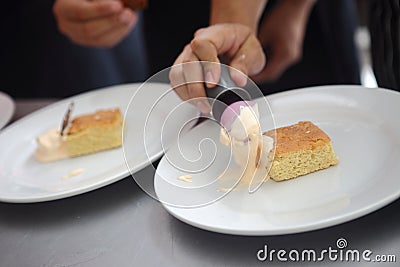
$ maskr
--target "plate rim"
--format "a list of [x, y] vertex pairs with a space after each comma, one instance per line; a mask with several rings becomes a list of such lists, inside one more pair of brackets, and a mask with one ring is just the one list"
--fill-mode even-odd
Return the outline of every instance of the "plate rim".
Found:
[[16, 109], [16, 105], [15, 102], [11, 96], [6, 93], [2, 91], [0, 91], [0, 99], [2, 98], [5, 102], [8, 108], [11, 108], [10, 112], [7, 113], [5, 117], [6, 118], [3, 125], [0, 124], [0, 131], [6, 128], [7, 124], [9, 123], [12, 118], [14, 114]]
[[[398, 189], [385, 197], [381, 198], [370, 205], [365, 205], [355, 211], [347, 211], [337, 216], [324, 218], [320, 221], [306, 224], [302, 223], [294, 227], [289, 227], [267, 230], [244, 230], [215, 226], [204, 225], [195, 221], [189, 219], [174, 211], [177, 209], [185, 209], [169, 205], [159, 200], [158, 200], [171, 216], [187, 224], [197, 228], [217, 233], [241, 236], [266, 236], [285, 235], [301, 233], [315, 231], [340, 225], [361, 218], [374, 212], [390, 204], [400, 198], [400, 187]], [[328, 89], [333, 89], [338, 90], [346, 88], [350, 88], [355, 90], [380, 91], [395, 95], [400, 96], [400, 92], [385, 88], [370, 88], [359, 85], [351, 85], [341, 84], [339, 85], [325, 85], [300, 88], [272, 94], [264, 96], [268, 101], [272, 101], [273, 99], [297, 94], [306, 91], [316, 91]], [[155, 191], [157, 195], [156, 180], [158, 175], [155, 172], [154, 179]], [[163, 160], [164, 156], [160, 159]]]
[[361, 218], [370, 214], [390, 204], [396, 200], [400, 198], [400, 191], [391, 195], [390, 195], [378, 202], [375, 202], [374, 205], [364, 207], [356, 212], [348, 212], [341, 216], [331, 220], [325, 221], [322, 223], [316, 223], [304, 225], [305, 224], [301, 225], [296, 228], [280, 228], [277, 230], [253, 230], [243, 231], [235, 229], [229, 229], [216, 226], [217, 227], [208, 227], [204, 225], [191, 221], [183, 217], [178, 213], [173, 212], [173, 209], [178, 209], [167, 204], [160, 202], [167, 211], [171, 215], [177, 219], [189, 225], [205, 230], [218, 233], [225, 234], [241, 236], [268, 236], [285, 235], [309, 232], [314, 231], [321, 230], [327, 228], [336, 226]]

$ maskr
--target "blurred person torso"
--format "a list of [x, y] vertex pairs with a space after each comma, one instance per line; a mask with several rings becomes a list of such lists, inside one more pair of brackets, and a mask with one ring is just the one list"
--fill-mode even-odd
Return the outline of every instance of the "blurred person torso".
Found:
[[48, 0], [20, 0], [4, 2], [3, 7], [4, 13], [2, 17], [0, 26], [3, 37], [1, 44], [1, 73], [0, 90], [6, 92], [16, 98], [66, 97], [93, 89], [122, 83], [143, 81], [147, 74], [147, 68], [140, 21], [130, 35], [119, 44], [111, 49], [90, 48], [74, 44], [66, 37], [58, 31], [57, 25], [52, 10], [54, 1]]

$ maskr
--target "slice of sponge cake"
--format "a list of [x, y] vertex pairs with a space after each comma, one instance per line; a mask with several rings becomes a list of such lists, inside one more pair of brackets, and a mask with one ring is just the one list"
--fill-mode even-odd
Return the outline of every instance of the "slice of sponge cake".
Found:
[[272, 179], [276, 181], [280, 181], [289, 179], [327, 168], [338, 163], [338, 159], [333, 150], [331, 140], [327, 134], [311, 122], [307, 121], [303, 121], [291, 126], [283, 127], [263, 133], [275, 139], [275, 154], [269, 174]]
[[80, 116], [74, 118], [67, 132], [65, 141], [68, 154], [70, 157], [74, 157], [96, 152], [121, 146], [122, 142], [122, 127], [123, 121], [121, 113], [119, 109], [111, 109], [109, 110], [99, 110], [94, 113]]

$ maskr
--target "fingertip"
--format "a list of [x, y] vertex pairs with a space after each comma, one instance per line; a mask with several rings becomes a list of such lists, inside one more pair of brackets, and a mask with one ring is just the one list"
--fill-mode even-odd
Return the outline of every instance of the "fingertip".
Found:
[[[119, 13], [123, 11], [123, 7], [122, 2], [118, 1], [92, 1], [86, 2], [85, 0], [86, 6], [89, 9], [95, 9], [93, 14], [91, 15], [94, 16], [100, 16], [111, 15]], [[88, 12], [84, 12], [86, 13], [84, 17], [81, 18], [85, 18], [88, 16]]]
[[132, 25], [136, 25], [136, 24], [138, 21], [139, 17], [137, 13], [133, 11], [130, 10], [130, 11], [132, 14], [131, 26]]
[[119, 22], [123, 24], [130, 24], [134, 22], [137, 18], [136, 14], [134, 14], [131, 10], [126, 8], [127, 9], [124, 9], [118, 17]]
[[200, 100], [196, 103], [196, 107], [204, 114], [210, 113], [211, 112], [211, 108], [208, 102], [204, 100]]
[[123, 8], [122, 2], [120, 1], [112, 1], [108, 2], [104, 2], [108, 4], [108, 7], [109, 11], [114, 12], [118, 12], [122, 10]]
[[215, 76], [211, 70], [210, 70], [206, 72], [205, 77], [205, 81], [207, 88], [212, 88], [216, 86], [217, 80], [215, 77]]
[[206, 87], [209, 89], [211, 89], [215, 87], [217, 85], [214, 83], [206, 83]]
[[242, 71], [236, 70], [231, 68], [230, 73], [232, 79], [238, 86], [243, 87], [247, 84], [247, 78], [246, 74]]
[[137, 13], [137, 12], [130, 10], [130, 11], [132, 14], [133, 18], [137, 20], [139, 17]]
[[206, 96], [205, 88], [203, 87], [202, 83], [196, 83], [198, 82], [194, 83], [189, 83], [186, 85], [189, 98], [190, 100], [191, 98], [193, 102], [198, 109], [203, 113], [209, 113], [211, 109], [208, 100]]
[[230, 70], [231, 77], [234, 82], [239, 86], [244, 87], [247, 83], [247, 78], [249, 67], [246, 63], [249, 59], [248, 54], [246, 57], [246, 54], [242, 52], [243, 53], [240, 53], [232, 60], [230, 64], [232, 68]]
[[216, 61], [211, 61], [205, 62], [203, 63], [205, 74], [205, 80], [207, 88], [213, 88], [219, 83], [221, 72], [221, 68], [220, 63], [217, 58]]

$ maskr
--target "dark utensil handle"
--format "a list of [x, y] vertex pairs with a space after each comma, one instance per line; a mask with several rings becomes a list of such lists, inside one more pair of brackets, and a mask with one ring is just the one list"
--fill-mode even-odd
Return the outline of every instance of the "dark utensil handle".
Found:
[[221, 64], [221, 77], [219, 83], [213, 88], [206, 88], [206, 94], [209, 99], [210, 104], [212, 108], [212, 116], [218, 121], [220, 121], [222, 115], [226, 108], [230, 105], [236, 102], [241, 101], [247, 101], [251, 100], [251, 96], [245, 89], [238, 87], [232, 79], [230, 73], [229, 69], [230, 67], [224, 64]]

